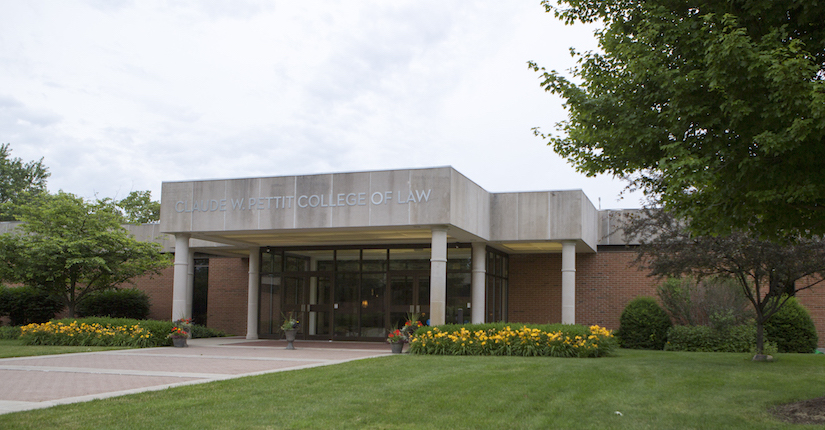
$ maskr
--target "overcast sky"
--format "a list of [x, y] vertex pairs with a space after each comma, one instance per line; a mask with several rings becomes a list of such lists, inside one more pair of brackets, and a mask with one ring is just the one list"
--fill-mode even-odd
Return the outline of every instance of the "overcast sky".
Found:
[[68, 0], [0, 0], [0, 143], [11, 143], [12, 156], [34, 161], [42, 157], [50, 171], [49, 188], [87, 196], [121, 198], [134, 190], [151, 190], [158, 200], [162, 181], [271, 176], [426, 167], [450, 165], [490, 192], [582, 189], [598, 208], [639, 208], [640, 194], [619, 195], [626, 183], [610, 177], [585, 178], [530, 131], [535, 126], [548, 133], [566, 116], [561, 99], [542, 90], [538, 73], [528, 70], [526, 62], [532, 59], [548, 69], [567, 70], [574, 64], [568, 49], [595, 50], [594, 27], [566, 26], [545, 11], [538, 0], [416, 1]]

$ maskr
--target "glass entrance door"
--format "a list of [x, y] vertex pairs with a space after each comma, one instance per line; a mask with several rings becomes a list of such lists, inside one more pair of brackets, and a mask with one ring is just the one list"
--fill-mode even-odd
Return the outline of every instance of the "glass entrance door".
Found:
[[[285, 275], [283, 279], [284, 291], [282, 308], [285, 316], [291, 315], [301, 323], [298, 334], [298, 339], [330, 339], [332, 324], [332, 306], [331, 299], [332, 290], [331, 275], [318, 273], [301, 275]], [[283, 316], [278, 320], [283, 322]]]
[[395, 328], [402, 327], [409, 314], [418, 314], [421, 322], [426, 323], [429, 318], [430, 310], [430, 278], [429, 274], [410, 272], [405, 273], [394, 273], [390, 275], [390, 327]]

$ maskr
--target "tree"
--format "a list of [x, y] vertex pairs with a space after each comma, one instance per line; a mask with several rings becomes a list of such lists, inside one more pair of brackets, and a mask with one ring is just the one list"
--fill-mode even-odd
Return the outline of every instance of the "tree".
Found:
[[146, 191], [133, 191], [125, 198], [116, 203], [117, 207], [120, 208], [124, 215], [124, 222], [131, 224], [140, 224], [160, 221], [160, 203], [151, 199], [151, 191]]
[[755, 310], [757, 354], [764, 354], [764, 327], [766, 322], [783, 307], [788, 300], [798, 292], [822, 283], [825, 278], [825, 241], [821, 238], [799, 238], [782, 243], [757, 238], [750, 234], [736, 231], [724, 236], [700, 236], [692, 235], [684, 222], [680, 222], [670, 213], [660, 210], [646, 210], [642, 216], [634, 217], [624, 230], [627, 237], [640, 243], [636, 264], [649, 270], [652, 276], [695, 276], [700, 279], [717, 276], [734, 280]]
[[22, 208], [21, 219], [23, 223], [12, 232], [0, 236], [0, 260], [7, 262], [0, 267], [0, 280], [38, 287], [61, 297], [67, 306], [70, 316], [75, 316], [75, 306], [92, 292], [116, 287], [144, 274], [156, 274], [170, 264], [168, 258], [161, 253], [159, 244], [136, 241], [120, 224], [121, 215], [111, 203], [106, 201], [88, 202], [71, 194], [61, 192], [55, 195], [43, 197], [34, 204]]
[[24, 163], [21, 158], [10, 158], [11, 151], [10, 144], [0, 144], [0, 221], [8, 221], [15, 220], [18, 213], [18, 207], [29, 202], [37, 196], [46, 192], [46, 180], [50, 175], [47, 168], [42, 163], [43, 159]]
[[559, 9], [546, 0], [542, 4], [567, 24], [601, 22], [604, 27], [596, 32], [602, 52], [572, 53], [579, 61], [570, 79], [530, 62], [530, 67], [543, 73], [543, 88], [564, 98], [569, 117], [557, 127], [562, 134], [548, 137], [535, 128], [536, 134], [547, 138], [554, 149], [587, 175], [610, 174], [624, 178], [681, 219], [690, 219], [690, 228], [699, 233], [723, 234], [733, 231], [752, 231], [763, 237], [825, 234], [825, 5], [819, 0], [647, 0], [559, 0]]

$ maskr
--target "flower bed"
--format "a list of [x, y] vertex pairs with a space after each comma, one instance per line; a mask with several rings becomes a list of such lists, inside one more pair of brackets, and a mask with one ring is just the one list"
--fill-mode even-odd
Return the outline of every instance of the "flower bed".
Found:
[[151, 347], [172, 344], [166, 337], [172, 326], [171, 322], [150, 321], [104, 318], [90, 318], [79, 320], [64, 320], [52, 321], [41, 324], [31, 324], [21, 327], [20, 339], [29, 345], [42, 345], [101, 346]]
[[417, 331], [410, 342], [410, 353], [419, 354], [458, 355], [497, 355], [520, 356], [582, 357], [599, 357], [609, 355], [611, 351], [617, 347], [617, 343], [610, 331], [597, 325], [588, 327], [573, 325], [519, 325], [498, 323], [498, 324], [464, 325], [451, 325], [435, 327], [426, 327]]

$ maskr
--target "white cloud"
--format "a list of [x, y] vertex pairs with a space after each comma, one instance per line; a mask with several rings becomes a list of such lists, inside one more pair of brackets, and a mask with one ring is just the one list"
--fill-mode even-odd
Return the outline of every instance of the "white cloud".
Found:
[[490, 1], [459, 3], [430, 1], [145, 1], [99, 1], [23, 2], [0, 0], [0, 77], [6, 85], [0, 96], [0, 142], [10, 142], [15, 156], [43, 160], [52, 173], [49, 186], [85, 196], [122, 196], [133, 190], [151, 189], [157, 199], [161, 181], [452, 165], [490, 191], [535, 190], [583, 188], [596, 205], [600, 196], [605, 207], [637, 206], [639, 202], [615, 203], [624, 183], [607, 178], [584, 178], [530, 133], [535, 125], [549, 132], [565, 115], [559, 99], [540, 90], [538, 75], [526, 68], [528, 59], [559, 71], [573, 66], [567, 48], [593, 49], [592, 28], [564, 26], [536, 4]]

